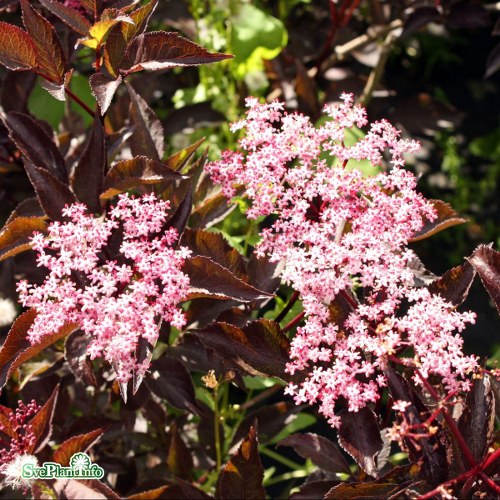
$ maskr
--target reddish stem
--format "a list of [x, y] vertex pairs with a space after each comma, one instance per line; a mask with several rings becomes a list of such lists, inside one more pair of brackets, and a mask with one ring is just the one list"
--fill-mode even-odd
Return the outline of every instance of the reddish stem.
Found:
[[285, 307], [283, 309], [280, 313], [276, 318], [275, 321], [279, 323], [280, 322], [284, 319], [286, 315], [290, 310], [293, 306], [299, 297], [300, 295], [298, 291], [294, 291]]
[[293, 319], [283, 328], [283, 332], [286, 332], [290, 330], [295, 326], [300, 323], [300, 321], [304, 318], [305, 314], [305, 311], [303, 311], [300, 313]]

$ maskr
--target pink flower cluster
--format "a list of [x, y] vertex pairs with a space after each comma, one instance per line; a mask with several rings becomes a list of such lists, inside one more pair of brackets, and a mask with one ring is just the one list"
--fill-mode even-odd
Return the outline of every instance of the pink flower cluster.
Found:
[[[467, 388], [466, 374], [475, 369], [477, 360], [462, 354], [462, 338], [455, 333], [474, 320], [473, 313], [460, 313], [438, 295], [431, 295], [426, 288], [416, 289], [409, 263], [415, 256], [407, 247], [408, 240], [423, 227], [425, 219], [432, 220], [436, 217], [432, 204], [416, 191], [416, 177], [404, 169], [404, 153], [418, 152], [418, 142], [400, 139], [400, 132], [386, 121], [372, 123], [364, 137], [351, 146], [345, 144], [346, 130], [367, 125], [366, 110], [354, 104], [352, 95], [343, 94], [341, 104], [325, 108], [329, 119], [317, 128], [303, 115], [285, 113], [282, 103], [260, 104], [254, 97], [247, 100], [248, 111], [245, 119], [233, 125], [232, 130], [245, 129], [245, 136], [239, 141], [241, 152], [224, 152], [221, 160], [209, 164], [206, 169], [228, 198], [234, 196], [238, 186], [244, 186], [246, 197], [252, 202], [247, 214], [250, 218], [273, 215], [275, 219], [272, 226], [262, 231], [257, 252], [287, 262], [282, 277], [300, 293], [306, 316], [305, 326], [299, 328], [291, 346], [289, 372], [302, 371], [306, 379], [299, 385], [290, 384], [286, 391], [298, 402], [320, 403], [320, 409], [334, 427], [340, 424], [335, 410], [338, 403], [343, 402], [350, 411], [356, 411], [379, 398], [386, 381], [383, 372], [390, 356], [399, 355], [403, 363], [416, 366], [426, 375], [439, 375], [447, 389], [453, 391]], [[351, 309], [347, 319], [340, 324], [332, 320], [339, 299]], [[361, 159], [381, 167], [378, 175], [366, 176], [356, 166]], [[383, 171], [384, 156], [392, 167]]]
[[[186, 247], [174, 248], [179, 236], [175, 228], [164, 229], [171, 203], [158, 199], [152, 194], [137, 198], [121, 195], [109, 214], [98, 218], [89, 214], [82, 203], [65, 208], [63, 214], [69, 221], [51, 223], [47, 234], [36, 233], [32, 239], [33, 248], [38, 252], [38, 265], [47, 267], [51, 271], [41, 286], [31, 285], [24, 281], [19, 282], [18, 289], [22, 304], [36, 309], [38, 314], [28, 333], [29, 340], [34, 343], [58, 330], [66, 323], [75, 323], [92, 337], [88, 349], [91, 358], [104, 357], [115, 369], [119, 381], [126, 383], [135, 372], [140, 378], [148, 370], [149, 360], [139, 361], [135, 355], [140, 337], [154, 346], [158, 337], [162, 319], [181, 329], [185, 323], [184, 313], [177, 304], [186, 298], [190, 280], [181, 270], [184, 261], [191, 253]], [[111, 233], [122, 235], [116, 260], [107, 258]]]

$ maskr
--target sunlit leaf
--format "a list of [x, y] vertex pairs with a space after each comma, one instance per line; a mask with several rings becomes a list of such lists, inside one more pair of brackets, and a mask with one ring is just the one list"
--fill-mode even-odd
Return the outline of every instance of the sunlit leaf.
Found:
[[112, 101], [114, 95], [122, 80], [121, 76], [119, 76], [115, 79], [107, 76], [101, 73], [95, 73], [89, 77], [89, 83], [92, 90], [92, 93], [96, 99], [99, 105], [101, 113], [104, 115], [108, 109]]
[[0, 64], [1, 64], [12, 70], [26, 70], [35, 68], [37, 62], [35, 45], [34, 42], [27, 33], [18, 27], [4, 22], [0, 22]]
[[104, 429], [100, 428], [90, 432], [74, 436], [62, 442], [58, 448], [54, 452], [53, 461], [67, 467], [70, 463], [70, 460], [73, 454], [81, 452], [85, 452], [97, 442], [104, 432]]
[[476, 273], [474, 268], [469, 262], [465, 262], [463, 265], [455, 267], [433, 282], [429, 286], [429, 290], [432, 294], [437, 293], [443, 297], [446, 300], [456, 306], [462, 304], [467, 297]]
[[3, 227], [0, 233], [0, 261], [17, 254], [30, 248], [30, 244], [29, 240], [35, 231], [41, 232], [45, 231], [47, 225], [45, 217], [17, 217]]

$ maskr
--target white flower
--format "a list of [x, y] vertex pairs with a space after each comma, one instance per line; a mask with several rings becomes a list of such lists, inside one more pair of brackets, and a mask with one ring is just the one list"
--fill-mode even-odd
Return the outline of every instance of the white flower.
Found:
[[13, 489], [20, 489], [24, 490], [30, 487], [35, 478], [25, 478], [22, 474], [24, 464], [31, 464], [36, 468], [38, 465], [38, 461], [35, 456], [27, 454], [17, 455], [13, 461], [2, 465], [0, 471], [5, 477], [3, 482], [3, 486]]
[[0, 327], [6, 326], [12, 323], [17, 316], [17, 312], [13, 301], [7, 298], [0, 298]]

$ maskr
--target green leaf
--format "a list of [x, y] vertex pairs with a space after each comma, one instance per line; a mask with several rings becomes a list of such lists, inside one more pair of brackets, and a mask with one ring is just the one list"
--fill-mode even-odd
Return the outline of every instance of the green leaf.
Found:
[[278, 434], [274, 438], [269, 441], [269, 444], [275, 444], [281, 441], [290, 435], [313, 425], [318, 421], [315, 416], [308, 413], [298, 413], [291, 418], [287, 423], [286, 427]]
[[0, 64], [1, 64], [12, 70], [27, 70], [32, 69], [37, 65], [35, 43], [30, 36], [24, 31], [18, 27], [4, 22], [0, 22]]
[[158, 70], [181, 66], [191, 66], [221, 61], [232, 57], [231, 55], [218, 53], [211, 53], [202, 47], [180, 36], [174, 32], [167, 32], [159, 31], [145, 33], [138, 36], [132, 41], [128, 47], [124, 58], [121, 64], [120, 70], [127, 74], [143, 70]]
[[242, 443], [237, 452], [224, 467], [219, 477], [216, 487], [216, 497], [222, 500], [229, 499], [261, 499], [266, 498], [266, 494], [262, 484], [264, 476], [264, 469], [260, 460], [258, 449], [257, 433], [255, 427], [252, 426], [247, 437]]
[[32, 8], [28, 0], [21, 0], [21, 4], [23, 13], [23, 21], [27, 31], [33, 41], [36, 53], [36, 66], [43, 74], [50, 78], [51, 82], [59, 85], [63, 83], [66, 69], [66, 60], [62, 46], [58, 36], [52, 25], [40, 14], [36, 10]]

